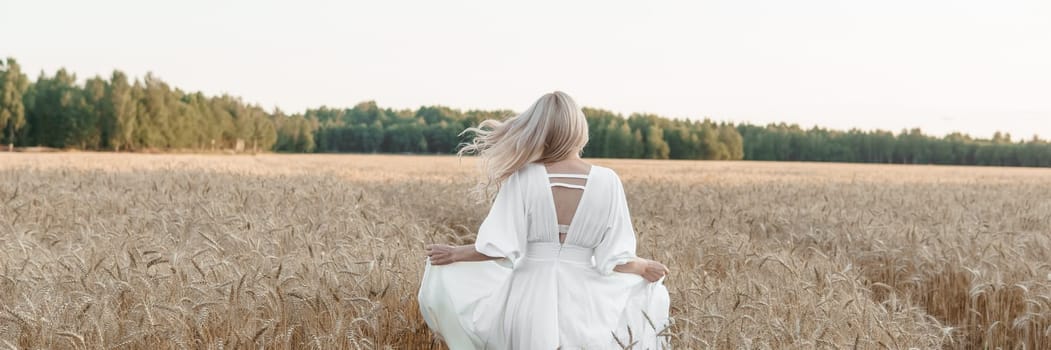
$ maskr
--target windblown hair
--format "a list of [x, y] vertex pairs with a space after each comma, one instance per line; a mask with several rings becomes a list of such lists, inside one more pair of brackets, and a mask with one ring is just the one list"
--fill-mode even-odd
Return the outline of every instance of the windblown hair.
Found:
[[481, 122], [478, 126], [465, 129], [460, 135], [470, 132], [476, 134], [472, 141], [463, 145], [456, 155], [477, 154], [481, 160], [479, 165], [486, 177], [474, 190], [482, 198], [491, 198], [493, 185], [498, 190], [503, 181], [525, 165], [532, 162], [547, 163], [565, 159], [575, 153], [579, 155], [588, 141], [588, 126], [585, 116], [574, 100], [564, 92], [556, 91], [542, 96], [530, 107], [522, 113], [501, 121], [489, 119]]

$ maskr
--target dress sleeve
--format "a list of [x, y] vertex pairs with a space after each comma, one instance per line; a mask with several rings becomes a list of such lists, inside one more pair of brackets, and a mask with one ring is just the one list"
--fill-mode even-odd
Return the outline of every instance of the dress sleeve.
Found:
[[501, 258], [495, 262], [512, 269], [525, 252], [527, 233], [527, 216], [520, 175], [516, 171], [501, 186], [487, 216], [483, 221], [479, 229], [476, 241], [474, 245], [476, 251], [487, 256]]
[[615, 183], [613, 187], [613, 199], [611, 217], [609, 223], [601, 241], [595, 249], [595, 258], [596, 268], [604, 275], [610, 275], [616, 266], [629, 262], [636, 257], [636, 238], [622, 183], [618, 176], [614, 175]]

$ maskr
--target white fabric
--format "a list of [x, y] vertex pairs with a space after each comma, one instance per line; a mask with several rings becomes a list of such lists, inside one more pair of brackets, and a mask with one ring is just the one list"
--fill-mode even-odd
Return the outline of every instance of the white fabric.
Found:
[[667, 339], [656, 335], [668, 325], [670, 298], [662, 280], [651, 284], [638, 275], [615, 272], [614, 267], [635, 258], [636, 241], [621, 181], [615, 172], [605, 167], [592, 166], [586, 186], [570, 224], [565, 244], [559, 244], [559, 226], [545, 166], [530, 163], [512, 175], [501, 187], [487, 217], [480, 226], [474, 248], [483, 254], [501, 259], [482, 262], [463, 262], [440, 266], [426, 265], [418, 297], [421, 312], [428, 326], [443, 338], [450, 349], [622, 349], [614, 335], [624, 344], [636, 343], [631, 349], [667, 349]]
[[587, 174], [580, 174], [558, 173], [549, 173], [547, 176], [550, 178], [568, 178], [587, 179]]
[[560, 182], [554, 182], [550, 183], [550, 186], [555, 187], [557, 186], [575, 189], [580, 189], [582, 190], [586, 187], [583, 185], [579, 185]]

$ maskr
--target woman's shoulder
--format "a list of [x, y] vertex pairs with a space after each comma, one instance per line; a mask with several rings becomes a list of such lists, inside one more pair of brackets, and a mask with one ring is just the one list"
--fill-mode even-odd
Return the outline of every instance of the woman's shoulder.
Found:
[[509, 181], [512, 181], [516, 183], [527, 183], [531, 181], [530, 179], [539, 178], [544, 170], [541, 168], [543, 165], [539, 163], [530, 162], [520, 167], [509, 176]]
[[535, 162], [529, 162], [519, 168], [513, 175], [519, 176], [519, 177], [527, 175], [531, 173], [536, 173], [541, 172], [543, 164]]
[[620, 183], [620, 177], [618, 173], [613, 169], [608, 167], [602, 166], [596, 164], [592, 164], [592, 172], [593, 176], [597, 176], [601, 179], [608, 180], [614, 183]]
[[[607, 179], [613, 180], [619, 183], [620, 179], [618, 174], [614, 169], [596, 164], [592, 163], [586, 163], [590, 166], [589, 175], [594, 177], [588, 180], [597, 180], [601, 181]], [[530, 162], [518, 169], [514, 174], [515, 176], [520, 177], [534, 175], [541, 176], [545, 173], [547, 173], [546, 167], [543, 163], [535, 162]]]
[[608, 167], [603, 166], [596, 164], [591, 164], [591, 168], [592, 167], [594, 172], [600, 172], [608, 174], [616, 175], [616, 172], [612, 169]]

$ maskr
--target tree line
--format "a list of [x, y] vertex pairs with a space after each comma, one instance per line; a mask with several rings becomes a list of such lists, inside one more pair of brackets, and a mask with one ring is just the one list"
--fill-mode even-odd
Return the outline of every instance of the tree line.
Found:
[[762, 126], [743, 124], [736, 127], [744, 139], [744, 159], [756, 160], [853, 162], [876, 163], [966, 165], [1022, 166], [1033, 167], [1051, 167], [1051, 143], [1034, 135], [1031, 139], [1014, 141], [1009, 133], [996, 132], [992, 139], [975, 138], [957, 132], [941, 137], [927, 135], [917, 128], [902, 130], [898, 133], [883, 130], [865, 131], [854, 129], [847, 131], [830, 130], [816, 127], [804, 130], [798, 126], [781, 123]]
[[[500, 119], [512, 114], [509, 110], [461, 110], [440, 106], [424, 106], [414, 110], [382, 108], [371, 100], [348, 108], [321, 107], [290, 115], [276, 108], [271, 111], [229, 95], [210, 96], [173, 87], [151, 74], [136, 80], [117, 70], [107, 78], [96, 76], [79, 83], [75, 75], [61, 68], [53, 76], [42, 73], [31, 82], [14, 59], [8, 58], [0, 67], [0, 142], [13, 146], [122, 151], [173, 150], [210, 151], [227, 150], [309, 153], [316, 152], [415, 153], [452, 154], [473, 135], [460, 133], [486, 119]], [[896, 133], [885, 131], [807, 129], [784, 123], [763, 126], [701, 120], [667, 118], [652, 114], [633, 113], [626, 116], [603, 109], [583, 108], [589, 125], [590, 138], [584, 157], [670, 159], [809, 161], [1022, 166], [1051, 166], [1051, 144], [1034, 136], [1031, 140], [1013, 141], [1010, 135], [997, 133], [992, 139], [980, 139], [957, 133], [941, 137], [925, 135], [917, 128]]]

